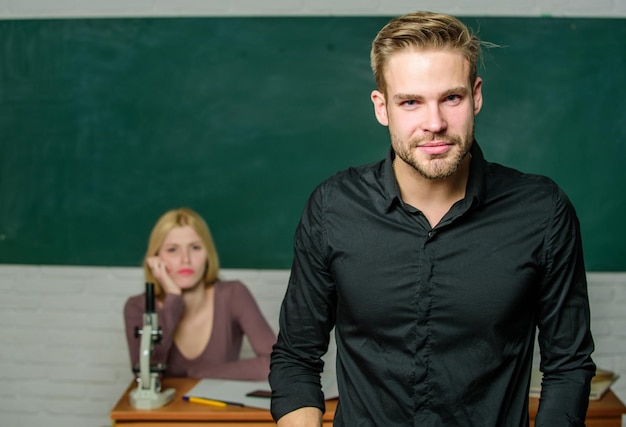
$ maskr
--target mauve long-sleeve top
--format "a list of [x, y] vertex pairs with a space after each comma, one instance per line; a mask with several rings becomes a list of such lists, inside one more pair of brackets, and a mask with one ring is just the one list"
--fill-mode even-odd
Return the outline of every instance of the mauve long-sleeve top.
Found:
[[[205, 378], [222, 378], [244, 380], [266, 380], [269, 372], [269, 359], [276, 337], [253, 297], [245, 285], [239, 281], [219, 281], [214, 284], [214, 322], [211, 335], [204, 351], [196, 358], [188, 359], [181, 353], [173, 339], [175, 331], [183, 315], [185, 307], [182, 297], [178, 295], [167, 294], [162, 303], [156, 305], [158, 323], [162, 330], [162, 338], [159, 344], [154, 344], [151, 363], [166, 363], [165, 376], [174, 377]], [[142, 327], [145, 308], [145, 294], [129, 297], [124, 307], [125, 326], [131, 363], [134, 368], [140, 362], [140, 338], [135, 337], [135, 327]], [[251, 358], [239, 359], [244, 335], [247, 337], [256, 356]]]

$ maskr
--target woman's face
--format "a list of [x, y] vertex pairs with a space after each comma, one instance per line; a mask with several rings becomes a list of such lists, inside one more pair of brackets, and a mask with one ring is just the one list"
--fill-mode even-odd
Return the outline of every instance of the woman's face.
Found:
[[168, 273], [176, 285], [183, 289], [188, 289], [193, 287], [202, 282], [204, 277], [207, 260], [207, 252], [201, 239], [194, 229], [189, 226], [181, 226], [173, 229], [168, 233], [157, 255], [165, 264]]

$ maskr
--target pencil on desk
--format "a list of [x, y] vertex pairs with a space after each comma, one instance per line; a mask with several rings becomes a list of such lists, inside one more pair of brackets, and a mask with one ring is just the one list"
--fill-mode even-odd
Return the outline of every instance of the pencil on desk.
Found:
[[183, 400], [187, 401], [191, 403], [196, 403], [217, 407], [225, 407], [228, 405], [225, 403], [220, 401], [216, 401], [211, 399], [207, 399], [196, 397], [187, 396], [183, 396]]
[[201, 397], [187, 396], [182, 396], [183, 400], [193, 403], [205, 404], [206, 405], [218, 407], [225, 407], [228, 405], [238, 406], [243, 407], [244, 405], [240, 403], [206, 398]]

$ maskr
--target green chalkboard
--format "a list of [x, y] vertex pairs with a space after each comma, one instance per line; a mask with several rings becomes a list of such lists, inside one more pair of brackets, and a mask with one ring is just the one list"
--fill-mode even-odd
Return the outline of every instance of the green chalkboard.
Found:
[[[176, 18], [42, 20], [0, 21], [0, 263], [82, 265], [139, 265], [151, 227], [161, 213], [172, 207], [189, 206], [200, 212], [212, 228], [224, 268], [288, 268], [291, 262], [293, 233], [305, 201], [316, 184], [336, 170], [383, 158], [388, 148], [388, 132], [376, 122], [368, 96], [374, 85], [369, 68], [369, 44], [388, 17], [298, 17], [294, 18]], [[626, 270], [625, 242], [626, 180], [626, 19], [497, 18], [467, 17], [462, 19], [501, 48], [488, 50], [483, 70], [485, 103], [477, 124], [477, 137], [488, 159], [528, 171], [549, 175], [566, 190], [580, 213], [588, 270]]]

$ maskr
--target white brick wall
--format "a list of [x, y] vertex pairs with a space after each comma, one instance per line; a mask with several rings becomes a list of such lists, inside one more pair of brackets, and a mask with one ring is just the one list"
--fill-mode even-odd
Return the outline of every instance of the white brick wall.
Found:
[[[132, 380], [123, 328], [122, 307], [127, 297], [143, 291], [142, 269], [138, 268], [109, 268], [0, 265], [0, 368], [0, 424], [14, 427], [53, 426], [76, 427], [110, 425], [108, 415], [121, 393]], [[221, 275], [225, 278], [238, 278], [248, 285], [273, 328], [277, 331], [278, 311], [288, 277], [288, 271], [224, 270]]]
[[597, 364], [602, 367], [613, 370], [619, 373], [624, 377], [615, 384], [614, 388], [622, 400], [626, 403], [626, 273], [597, 273], [589, 275], [590, 279], [589, 290], [592, 312], [592, 328], [596, 345], [596, 351], [594, 358]]
[[[108, 414], [127, 385], [132, 381], [123, 329], [122, 307], [127, 297], [143, 291], [142, 270], [138, 268], [61, 267], [0, 265], [0, 393], [0, 424], [15, 427], [45, 426], [50, 427], [100, 427], [110, 425]], [[592, 314], [592, 328], [597, 346], [594, 357], [600, 366], [626, 374], [626, 273], [589, 273], [589, 286]], [[278, 312], [289, 275], [288, 270], [222, 270], [222, 277], [241, 280], [247, 284], [274, 330], [278, 331]], [[622, 379], [615, 384], [614, 391], [626, 402], [626, 380]]]
[[458, 15], [499, 16], [582, 16], [605, 17], [626, 17], [626, 0], [475, 0], [471, 1], [455, 0], [423, 0], [419, 3], [412, 0], [271, 0], [267, 1], [247, 0], [106, 0], [0, 0], [0, 18], [98, 17], [157, 16], [227, 16], [240, 15], [259, 16], [272, 15], [276, 16], [321, 15], [397, 15], [418, 9], [427, 10], [435, 10]]

